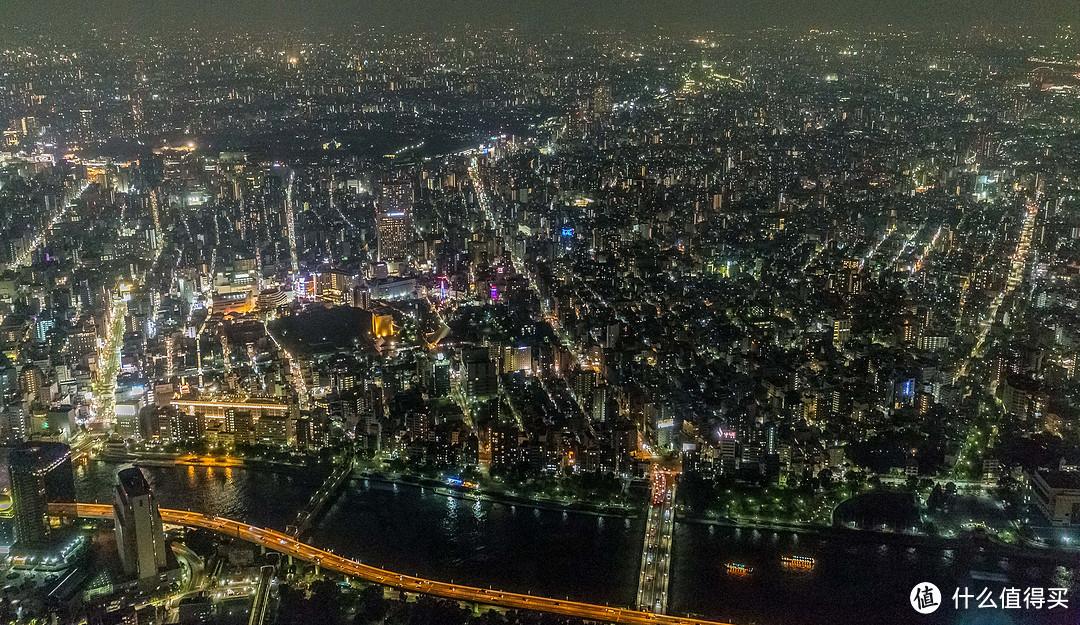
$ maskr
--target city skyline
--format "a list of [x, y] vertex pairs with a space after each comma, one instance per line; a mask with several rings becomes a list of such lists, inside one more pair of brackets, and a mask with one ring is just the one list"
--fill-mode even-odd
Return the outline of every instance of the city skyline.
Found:
[[[762, 4], [512, 4], [501, 7], [367, 4], [164, 5], [120, 2], [92, 6], [103, 26], [66, 30], [4, 23], [0, 60], [0, 568], [0, 620], [113, 623], [570, 625], [575, 622], [961, 624], [989, 606], [1036, 625], [1073, 622], [1080, 525], [1080, 49], [1064, 3], [1050, 3], [1004, 25], [1010, 6], [800, 4], [781, 15]], [[897, 17], [934, 28], [883, 25]], [[709, 25], [728, 6], [723, 30]]]

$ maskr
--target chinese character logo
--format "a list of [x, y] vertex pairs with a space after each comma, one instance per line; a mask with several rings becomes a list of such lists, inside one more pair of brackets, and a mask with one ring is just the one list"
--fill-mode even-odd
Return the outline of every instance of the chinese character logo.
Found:
[[940, 606], [942, 597], [940, 591], [936, 585], [927, 582], [923, 582], [916, 585], [912, 590], [909, 597], [911, 605], [915, 611], [921, 614], [930, 614], [937, 610]]

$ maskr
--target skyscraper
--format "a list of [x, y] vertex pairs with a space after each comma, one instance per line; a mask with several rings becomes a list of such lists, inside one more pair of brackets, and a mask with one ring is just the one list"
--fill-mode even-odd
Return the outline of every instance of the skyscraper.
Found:
[[402, 261], [408, 257], [408, 246], [412, 229], [413, 193], [412, 184], [408, 181], [393, 180], [380, 183], [378, 193], [377, 217], [378, 229], [378, 261]]
[[49, 527], [45, 519], [48, 502], [74, 502], [74, 479], [71, 464], [69, 446], [59, 443], [29, 443], [7, 450], [7, 460], [12, 496], [11, 515], [14, 522], [15, 537], [20, 547], [34, 547], [43, 545], [47, 541]]
[[31, 402], [42, 402], [47, 399], [45, 395], [46, 383], [44, 374], [40, 368], [33, 364], [25, 366], [20, 373], [20, 385], [22, 389], [24, 397]]
[[613, 99], [611, 85], [606, 83], [598, 85], [594, 88], [591, 102], [592, 115], [594, 119], [605, 119], [611, 116], [613, 109]]
[[33, 460], [23, 453], [12, 452], [9, 458], [10, 475], [12, 484], [13, 516], [16, 541], [22, 546], [40, 546], [45, 542], [48, 534], [48, 527], [45, 520], [46, 504], [44, 481], [36, 473]]
[[441, 352], [433, 365], [433, 376], [432, 393], [434, 396], [441, 397], [448, 395], [451, 388], [451, 362]]
[[150, 486], [141, 470], [135, 467], [120, 470], [117, 474], [116, 498], [114, 503], [116, 539], [120, 558], [126, 573], [139, 579], [146, 579], [154, 576], [166, 566], [166, 548], [159, 509]]
[[461, 365], [462, 386], [467, 397], [473, 397], [495, 395], [498, 391], [498, 376], [496, 366], [492, 361], [486, 348], [470, 348], [462, 350]]

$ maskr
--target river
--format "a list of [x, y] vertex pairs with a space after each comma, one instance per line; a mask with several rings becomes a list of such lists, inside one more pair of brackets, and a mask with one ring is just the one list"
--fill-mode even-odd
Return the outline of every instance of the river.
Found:
[[[902, 536], [864, 535], [860, 538], [745, 529], [680, 521], [674, 535], [670, 614], [688, 613], [745, 625], [753, 623], [787, 625], [934, 623], [964, 625], [971, 623], [1076, 624], [1080, 613], [1080, 596], [1065, 611], [981, 609], [953, 610], [952, 591], [966, 585], [974, 595], [988, 585], [996, 600], [1002, 586], [1029, 587], [1071, 586], [1078, 565], [1065, 568], [1034, 558], [1002, 557], [980, 546], [910, 547]], [[426, 488], [354, 478], [307, 537], [307, 542], [388, 569], [440, 579], [600, 603], [631, 605], [635, 593], [644, 525], [643, 520], [607, 517], [448, 497]], [[167, 467], [144, 469], [162, 506], [196, 510], [283, 529], [322, 481], [323, 473], [272, 473], [239, 468]], [[92, 460], [76, 466], [76, 487], [82, 501], [111, 501], [115, 465]], [[945, 595], [942, 608], [932, 615], [918, 615], [908, 604], [908, 595], [915, 583], [933, 581]], [[807, 572], [786, 571], [779, 563], [782, 555], [803, 555], [815, 558], [815, 569]], [[727, 575], [726, 562], [739, 562], [755, 568], [749, 577]], [[1008, 582], [972, 580], [971, 570], [977, 571]]]

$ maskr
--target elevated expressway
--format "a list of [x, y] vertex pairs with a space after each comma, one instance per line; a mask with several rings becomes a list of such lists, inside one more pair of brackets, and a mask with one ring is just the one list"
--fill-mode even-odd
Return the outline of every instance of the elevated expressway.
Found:
[[[431, 580], [395, 573], [367, 565], [305, 544], [282, 532], [253, 526], [225, 518], [205, 515], [201, 513], [161, 508], [160, 513], [165, 523], [202, 528], [235, 536], [239, 538], [346, 575], [407, 591], [443, 597], [454, 600], [496, 606], [504, 608], [537, 611], [576, 617], [587, 620], [617, 623], [679, 625], [726, 625], [710, 621], [678, 617], [639, 611], [467, 586]], [[49, 504], [50, 514], [93, 518], [113, 518], [113, 507], [108, 504]]]

